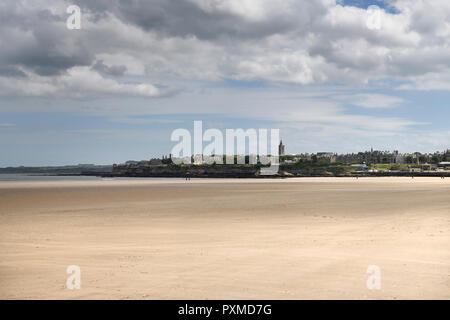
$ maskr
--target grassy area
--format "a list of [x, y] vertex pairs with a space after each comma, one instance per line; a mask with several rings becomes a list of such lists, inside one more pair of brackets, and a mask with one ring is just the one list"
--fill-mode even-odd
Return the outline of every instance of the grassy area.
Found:
[[396, 171], [400, 170], [405, 167], [412, 166], [410, 167], [415, 167], [415, 165], [407, 164], [372, 164], [368, 166], [371, 169], [375, 169], [379, 171], [388, 171], [388, 170], [392, 171]]

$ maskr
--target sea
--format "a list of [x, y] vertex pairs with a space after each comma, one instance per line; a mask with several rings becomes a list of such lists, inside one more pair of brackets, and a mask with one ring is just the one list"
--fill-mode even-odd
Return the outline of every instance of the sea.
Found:
[[114, 178], [109, 177], [105, 178], [93, 176], [53, 176], [49, 175], [29, 174], [0, 174], [0, 182], [11, 181], [93, 181], [116, 180], [184, 180], [184, 178], [144, 178], [122, 177], [112, 177]]

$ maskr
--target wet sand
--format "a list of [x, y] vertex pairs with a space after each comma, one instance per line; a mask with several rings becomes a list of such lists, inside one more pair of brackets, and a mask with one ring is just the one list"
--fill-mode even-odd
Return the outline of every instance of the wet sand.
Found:
[[[428, 178], [306, 178], [281, 180], [185, 180], [162, 181], [0, 182], [0, 299], [325, 299], [450, 299], [450, 179]], [[66, 289], [66, 267], [77, 264], [81, 269], [81, 290]], [[369, 265], [377, 265], [381, 271], [381, 290], [369, 290], [365, 284], [369, 276], [366, 272]]]

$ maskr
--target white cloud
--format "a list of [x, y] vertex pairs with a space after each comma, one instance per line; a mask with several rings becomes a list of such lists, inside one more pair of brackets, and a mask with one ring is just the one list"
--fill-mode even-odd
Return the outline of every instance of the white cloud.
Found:
[[[124, 65], [128, 75], [157, 78], [174, 77], [186, 80], [220, 80], [226, 78], [241, 80], [259, 80], [271, 83], [292, 83], [297, 85], [333, 83], [366, 85], [370, 80], [391, 78], [415, 83], [419, 88], [424, 86], [421, 76], [430, 72], [436, 73], [435, 81], [426, 85], [427, 89], [446, 89], [448, 85], [438, 77], [450, 73], [450, 6], [447, 0], [410, 1], [398, 0], [389, 2], [400, 11], [394, 14], [383, 11], [381, 30], [369, 30], [366, 25], [367, 11], [360, 8], [338, 5], [332, 0], [285, 0], [281, 1], [265, 0], [194, 0], [175, 2], [152, 0], [150, 4], [137, 0], [134, 6], [125, 7], [118, 1], [108, 2], [108, 6], [90, 1], [81, 1], [83, 17], [82, 30], [66, 30], [64, 5], [70, 2], [53, 0], [46, 2], [53, 16], [29, 5], [29, 1], [6, 1], [3, 5], [0, 58], [6, 63], [21, 66], [42, 75], [59, 75], [75, 67], [91, 66], [101, 59], [108, 65]], [[129, 87], [110, 83], [106, 85], [113, 91], [139, 95], [153, 95], [155, 91], [152, 87]], [[52, 94], [53, 90], [44, 77], [35, 78], [30, 93]]]
[[119, 82], [114, 79], [102, 77], [99, 73], [92, 70], [88, 67], [73, 67], [62, 75], [47, 77], [41, 76], [28, 72], [27, 77], [16, 78], [10, 79], [11, 78], [0, 77], [0, 93], [7, 95], [40, 96], [52, 96], [79, 97], [106, 95], [128, 95], [150, 97], [157, 97], [169, 94], [170, 90], [162, 90], [149, 83], [127, 83]]
[[392, 108], [397, 106], [404, 102], [403, 98], [381, 94], [354, 94], [352, 95], [341, 95], [335, 96], [336, 99], [341, 100], [353, 105], [358, 106], [365, 108], [371, 109], [382, 108]]
[[15, 124], [11, 123], [0, 123], [0, 128], [10, 128], [16, 126]]
[[397, 90], [419, 90], [424, 91], [437, 90], [441, 90], [450, 91], [450, 74], [430, 73], [420, 76], [412, 77], [411, 82], [407, 83], [397, 86]]

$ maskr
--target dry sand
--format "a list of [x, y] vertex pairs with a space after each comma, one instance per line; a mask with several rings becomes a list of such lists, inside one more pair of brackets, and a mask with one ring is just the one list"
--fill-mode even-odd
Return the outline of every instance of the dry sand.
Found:
[[[450, 179], [428, 178], [308, 178], [281, 180], [106, 181], [66, 182], [0, 182], [0, 299], [11, 299], [288, 299], [450, 299]], [[78, 265], [81, 269], [81, 290], [66, 289], [67, 265]], [[378, 265], [381, 271], [381, 290], [369, 290], [366, 286], [368, 265]]]

